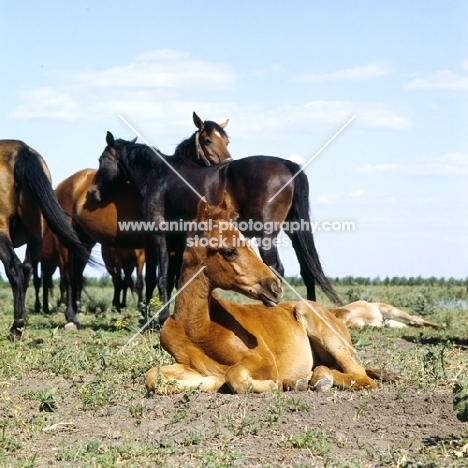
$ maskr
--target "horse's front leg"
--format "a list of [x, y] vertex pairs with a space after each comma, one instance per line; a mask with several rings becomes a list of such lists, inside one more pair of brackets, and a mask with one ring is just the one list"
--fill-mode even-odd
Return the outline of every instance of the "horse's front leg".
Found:
[[[167, 286], [168, 264], [168, 255], [165, 234], [156, 234], [152, 233], [148, 235], [145, 251], [146, 259], [146, 300], [147, 306], [149, 306], [156, 285], [158, 286], [159, 298], [164, 306], [167, 302]], [[159, 317], [159, 324], [162, 325], [169, 315], [169, 308], [166, 306], [161, 310]]]
[[160, 300], [164, 306], [159, 315], [159, 324], [162, 325], [166, 321], [169, 316], [169, 306], [167, 305], [168, 299], [168, 281], [169, 259], [169, 253], [167, 247], [166, 236], [163, 234], [157, 234], [156, 239], [157, 259], [159, 276], [158, 281], [158, 288]]

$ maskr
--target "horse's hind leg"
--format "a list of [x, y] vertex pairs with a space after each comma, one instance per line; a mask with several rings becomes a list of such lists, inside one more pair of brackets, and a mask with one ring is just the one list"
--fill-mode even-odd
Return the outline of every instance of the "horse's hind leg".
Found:
[[34, 267], [33, 276], [33, 284], [35, 292], [35, 304], [34, 309], [35, 313], [40, 313], [41, 309], [40, 291], [41, 289], [43, 272], [40, 276], [38, 270], [38, 264], [37, 262], [35, 269]]
[[0, 233], [0, 259], [4, 265], [5, 271], [11, 286], [13, 294], [14, 306], [14, 320], [10, 332], [9, 339], [13, 340], [21, 337], [25, 324], [24, 320], [25, 298], [23, 283], [24, 283], [23, 272], [23, 266], [20, 260], [15, 253], [14, 248], [9, 238], [4, 233]]
[[356, 362], [353, 356], [354, 351], [348, 329], [330, 312], [318, 304], [307, 302], [299, 302], [294, 310], [297, 320], [303, 323], [310, 341], [315, 360], [322, 364], [314, 369], [311, 378], [311, 385], [318, 390], [327, 390], [332, 384], [349, 388], [363, 388], [368, 387], [377, 388], [377, 384], [367, 376], [365, 369]]

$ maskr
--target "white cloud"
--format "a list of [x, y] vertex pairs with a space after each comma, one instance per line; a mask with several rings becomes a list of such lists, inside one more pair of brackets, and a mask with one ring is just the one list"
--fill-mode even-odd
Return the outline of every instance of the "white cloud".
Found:
[[392, 73], [394, 69], [392, 62], [385, 60], [382, 60], [362, 65], [356, 67], [341, 69], [330, 73], [320, 74], [306, 74], [297, 77], [293, 80], [302, 82], [313, 83], [336, 81], [363, 80], [372, 79]]
[[302, 156], [295, 154], [291, 154], [288, 159], [291, 161], [296, 163], [297, 164], [302, 165], [306, 162], [306, 158]]
[[[20, 95], [21, 103], [9, 113], [16, 118], [42, 118], [62, 120], [85, 119], [89, 121], [99, 121], [110, 115], [120, 114], [130, 117], [134, 122], [143, 121], [145, 126], [164, 133], [187, 123], [194, 109], [201, 117], [229, 119], [236, 123], [236, 130], [248, 138], [263, 139], [283, 138], [285, 130], [285, 123], [289, 123], [287, 132], [336, 131], [354, 115], [358, 116], [351, 127], [374, 129], [408, 129], [413, 123], [391, 104], [338, 101], [313, 101], [297, 105], [286, 104], [271, 108], [256, 103], [240, 104], [223, 101], [224, 91], [235, 86], [237, 77], [229, 65], [192, 59], [188, 54], [172, 50], [158, 50], [138, 56], [132, 63], [103, 70], [67, 70], [57, 71], [48, 76], [53, 86], [32, 89]], [[200, 102], [184, 99], [188, 91], [192, 95], [202, 91], [210, 91], [213, 95], [213, 102]]]
[[354, 191], [349, 193], [348, 196], [353, 198], [360, 197], [365, 194], [365, 190], [361, 189], [358, 189]]
[[169, 50], [162, 50], [138, 56], [134, 63], [103, 70], [83, 70], [61, 71], [54, 73], [56, 79], [70, 87], [77, 87], [87, 90], [99, 88], [114, 89], [188, 89], [195, 88], [209, 90], [224, 90], [232, 88], [236, 80], [236, 76], [229, 65], [193, 59], [187, 54]]
[[468, 175], [468, 156], [461, 153], [448, 153], [439, 157], [425, 157], [421, 158], [415, 163], [396, 163], [374, 164], [366, 164], [358, 168], [356, 172], [370, 174], [398, 173], [406, 175], [464, 175]]
[[165, 117], [173, 114], [171, 105], [180, 100], [179, 94], [185, 90], [208, 91], [224, 91], [233, 87], [237, 78], [230, 65], [193, 59], [187, 54], [170, 50], [160, 50], [138, 56], [131, 64], [100, 70], [63, 70], [52, 73], [48, 77], [52, 85], [33, 89], [20, 94], [21, 103], [10, 112], [14, 118], [43, 118], [63, 120], [72, 120], [81, 117], [91, 119], [101, 118], [102, 112], [129, 110], [136, 114], [141, 113], [142, 117], [158, 115], [158, 104], [163, 103], [169, 112]]
[[[468, 75], [459, 74], [449, 70], [440, 70], [435, 72], [422, 75], [422, 76], [414, 79], [407, 84], [405, 88], [412, 89], [441, 89], [459, 91], [468, 91]], [[464, 71], [468, 71], [468, 60], [462, 60], [460, 64]]]
[[369, 174], [392, 173], [401, 172], [406, 171], [408, 166], [401, 164], [388, 163], [380, 164], [374, 164], [367, 163], [359, 168], [358, 167], [357, 172]]
[[62, 120], [73, 120], [81, 114], [81, 105], [67, 93], [50, 87], [43, 87], [21, 93], [22, 104], [12, 110], [11, 115], [18, 118], [40, 118]]

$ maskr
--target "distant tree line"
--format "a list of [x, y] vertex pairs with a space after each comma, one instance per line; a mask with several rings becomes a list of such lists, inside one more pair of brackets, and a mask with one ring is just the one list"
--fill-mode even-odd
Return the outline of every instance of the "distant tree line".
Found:
[[[466, 286], [468, 283], [468, 278], [463, 279], [449, 278], [442, 278], [432, 277], [424, 278], [420, 276], [414, 277], [386, 277], [382, 279], [379, 277], [375, 278], [347, 276], [342, 278], [329, 278], [331, 283], [336, 286], [426, 286]], [[86, 278], [86, 285], [96, 287], [112, 287], [112, 282], [109, 275], [103, 274], [100, 278], [90, 277]], [[302, 278], [296, 276], [284, 278], [293, 286], [302, 286], [303, 282]], [[4, 286], [9, 287], [9, 282], [0, 276], [0, 287]], [[58, 286], [58, 278], [54, 282], [54, 286]]]
[[420, 276], [414, 277], [386, 277], [383, 279], [379, 278], [359, 277], [348, 276], [341, 278], [330, 278], [333, 285], [348, 286], [356, 285], [369, 286], [369, 285], [376, 286], [382, 286], [380, 285], [389, 286], [463, 286], [467, 284], [467, 279], [445, 278], [430, 277], [424, 278]]

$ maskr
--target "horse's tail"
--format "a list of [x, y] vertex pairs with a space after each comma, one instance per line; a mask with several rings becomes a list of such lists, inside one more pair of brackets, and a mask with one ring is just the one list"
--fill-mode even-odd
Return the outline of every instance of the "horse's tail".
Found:
[[[294, 191], [291, 209], [288, 214], [288, 220], [299, 222], [299, 224], [308, 226], [308, 229], [300, 229], [286, 233], [290, 237], [300, 265], [302, 276], [306, 285], [310, 285], [310, 289], [317, 282], [326, 295], [335, 303], [342, 304], [342, 301], [328, 280], [323, 271], [315, 245], [312, 232], [310, 231], [311, 223], [309, 212], [309, 186], [307, 177], [305, 173], [300, 171], [294, 180]], [[286, 161], [286, 164], [294, 176], [300, 169], [301, 167], [291, 161]], [[308, 299], [315, 300], [312, 296], [313, 292], [308, 290]]]
[[[26, 183], [31, 192], [41, 211], [43, 216], [52, 232], [57, 236], [60, 242], [82, 261], [86, 264], [90, 259], [90, 253], [86, 247], [82, 244], [73, 228], [67, 219], [63, 210], [59, 204], [54, 191], [49, 180], [46, 175], [42, 164], [37, 154], [32, 151], [28, 148], [23, 148], [18, 151], [15, 159], [14, 172], [15, 190], [17, 194]], [[96, 262], [91, 259], [91, 264]]]

